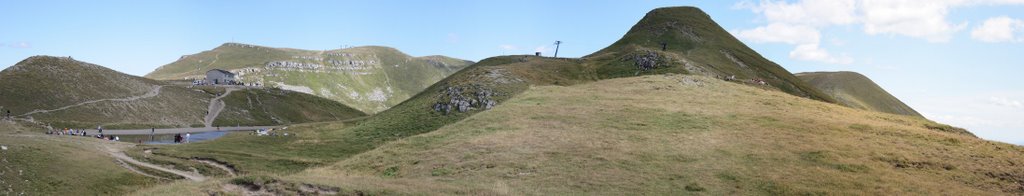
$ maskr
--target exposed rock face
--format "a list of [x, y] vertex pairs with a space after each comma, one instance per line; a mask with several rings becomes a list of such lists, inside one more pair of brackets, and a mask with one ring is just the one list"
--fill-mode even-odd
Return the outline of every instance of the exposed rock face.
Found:
[[467, 112], [471, 110], [480, 109], [486, 110], [494, 107], [498, 103], [491, 98], [496, 94], [491, 90], [478, 85], [470, 85], [466, 87], [454, 87], [450, 86], [441, 91], [442, 94], [438, 97], [438, 101], [432, 107], [434, 111], [447, 115], [454, 111], [463, 112]]
[[661, 67], [669, 66], [667, 58], [654, 51], [640, 51], [631, 55], [627, 55], [621, 60], [627, 62], [632, 62], [638, 70], [637, 74], [644, 71], [649, 71]]
[[281, 68], [302, 69], [310, 69], [315, 70], [324, 68], [323, 67], [323, 66], [319, 64], [309, 63], [303, 63], [288, 61], [271, 61], [273, 62], [268, 62], [266, 65], [267, 68]]

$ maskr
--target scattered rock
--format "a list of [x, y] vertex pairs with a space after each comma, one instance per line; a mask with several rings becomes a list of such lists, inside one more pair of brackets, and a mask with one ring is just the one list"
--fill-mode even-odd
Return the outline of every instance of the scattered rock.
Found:
[[0, 146], [0, 150], [4, 150], [4, 151], [8, 150], [8, 147], [6, 146]]
[[[493, 108], [497, 103], [492, 97], [496, 94], [491, 90], [477, 85], [471, 85], [468, 87], [454, 87], [450, 86], [441, 91], [442, 93], [432, 108], [436, 112], [443, 113], [445, 116], [455, 111], [462, 112], [467, 112], [474, 109], [483, 109], [485, 110]], [[468, 89], [472, 91], [467, 91]]]
[[654, 51], [638, 51], [631, 55], [627, 55], [622, 58], [621, 61], [628, 62], [632, 62], [638, 70], [636, 74], [639, 74], [640, 72], [647, 71], [662, 67], [666, 67], [669, 65], [667, 57], [663, 56], [658, 53]]

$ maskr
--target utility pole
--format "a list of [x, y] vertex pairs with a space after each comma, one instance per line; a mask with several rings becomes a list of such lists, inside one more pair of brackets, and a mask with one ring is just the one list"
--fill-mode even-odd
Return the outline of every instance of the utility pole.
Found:
[[554, 57], [557, 58], [557, 56], [560, 44], [563, 42], [559, 41], [555, 41], [555, 43], [554, 43], [556, 46], [556, 50], [554, 54]]

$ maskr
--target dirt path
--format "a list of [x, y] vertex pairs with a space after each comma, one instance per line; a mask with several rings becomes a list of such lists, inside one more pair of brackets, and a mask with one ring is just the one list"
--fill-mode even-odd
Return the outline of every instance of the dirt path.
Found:
[[[167, 168], [145, 162], [139, 161], [132, 158], [123, 153], [123, 151], [114, 146], [104, 145], [104, 150], [117, 160], [134, 165], [153, 169], [181, 176], [193, 181], [204, 181], [206, 177], [194, 172], [189, 172], [172, 169]], [[132, 169], [128, 169], [136, 172], [140, 172], [139, 171]], [[141, 173], [144, 175], [150, 176], [149, 174]]]
[[134, 101], [140, 99], [151, 98], [159, 95], [160, 91], [163, 86], [154, 85], [153, 89], [145, 94], [141, 95], [124, 98], [104, 99], [87, 101], [79, 103], [58, 108], [54, 109], [47, 110], [37, 109], [27, 113], [16, 116], [21, 117], [39, 113], [47, 113], [57, 111], [65, 110], [71, 108], [89, 104], [107, 101], [123, 102]]
[[208, 107], [208, 113], [204, 119], [204, 123], [205, 127], [212, 127], [213, 122], [226, 105], [221, 99], [229, 95], [233, 91], [238, 90], [233, 88], [225, 88], [225, 92], [221, 95], [210, 100], [210, 104]]
[[234, 169], [224, 164], [214, 161], [210, 160], [198, 159], [192, 159], [195, 161], [209, 165], [223, 170], [229, 173], [229, 176], [237, 176], [237, 171]]

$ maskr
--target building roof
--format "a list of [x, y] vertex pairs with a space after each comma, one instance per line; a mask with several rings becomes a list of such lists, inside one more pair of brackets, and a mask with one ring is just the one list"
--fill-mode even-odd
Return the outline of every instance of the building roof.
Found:
[[225, 70], [219, 69], [212, 69], [207, 72], [207, 73], [215, 71], [220, 72], [226, 75], [232, 75], [232, 76], [236, 74], [233, 73]]

